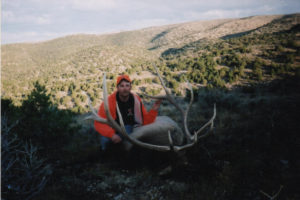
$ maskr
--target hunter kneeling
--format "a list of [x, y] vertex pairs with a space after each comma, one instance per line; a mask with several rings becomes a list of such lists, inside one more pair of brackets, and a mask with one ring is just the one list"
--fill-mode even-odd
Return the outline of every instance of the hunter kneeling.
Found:
[[[112, 94], [108, 96], [108, 103], [109, 111], [113, 119], [120, 125], [120, 121], [119, 117], [117, 113], [117, 103], [125, 126], [126, 131], [128, 134], [132, 133], [133, 129], [140, 126], [150, 124], [154, 122], [157, 116], [160, 105], [162, 100], [157, 100], [150, 111], [148, 113], [145, 108], [139, 96], [131, 92], [131, 81], [128, 75], [120, 75], [117, 79], [117, 90]], [[102, 123], [98, 121], [94, 121], [94, 125], [96, 130], [101, 136], [101, 146], [102, 150], [106, 149], [108, 144], [111, 143], [117, 144], [122, 142], [125, 138], [119, 133], [115, 131], [112, 127], [105, 123]], [[99, 109], [98, 114], [101, 118], [107, 119], [107, 118], [104, 106], [104, 102], [103, 101]]]

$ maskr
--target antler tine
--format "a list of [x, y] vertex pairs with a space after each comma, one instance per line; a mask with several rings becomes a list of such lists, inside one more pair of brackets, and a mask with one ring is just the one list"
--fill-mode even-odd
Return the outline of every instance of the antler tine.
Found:
[[193, 146], [194, 146], [195, 142], [191, 142], [193, 143], [189, 143], [185, 145], [181, 146], [175, 146], [174, 148], [175, 153], [176, 152], [183, 151], [181, 150], [189, 148]]
[[109, 110], [108, 105], [108, 100], [106, 80], [106, 73], [104, 73], [103, 76], [103, 94], [104, 108], [107, 118], [108, 119], [106, 119], [99, 117], [99, 116], [95, 110], [92, 106], [91, 103], [91, 101], [88, 95], [87, 94], [88, 100], [88, 104], [90, 108], [92, 113], [91, 115], [86, 117], [85, 120], [92, 119], [99, 122], [107, 124], [119, 132], [121, 132], [122, 129], [121, 128], [115, 121], [112, 117]]
[[162, 151], [170, 151], [171, 149], [170, 147], [166, 146], [154, 145], [147, 143], [142, 142], [129, 136], [126, 131], [122, 117], [117, 103], [117, 113], [119, 117], [121, 128], [122, 130], [120, 132], [124, 137], [132, 143], [141, 147], [153, 150]]
[[[195, 145], [198, 141], [198, 139], [204, 138], [205, 137], [209, 135], [212, 131], [210, 130], [206, 133], [203, 135], [199, 137], [198, 134], [208, 126], [211, 125], [211, 129], [213, 128], [214, 118], [215, 120], [216, 114], [216, 104], [214, 104], [214, 113], [211, 119], [203, 126], [196, 132], [195, 132], [194, 136], [190, 138], [192, 141], [192, 142], [182, 146], [175, 146], [174, 149], [175, 152], [181, 151], [181, 150], [189, 148]], [[189, 106], [190, 108], [191, 103], [191, 101]]]
[[123, 131], [122, 126], [121, 128], [113, 118], [110, 113], [108, 103], [108, 96], [106, 81], [106, 73], [104, 73], [103, 78], [103, 95], [104, 105], [104, 109], [106, 114], [107, 120], [107, 124], [109, 125], [116, 130], [116, 131], [121, 133]]
[[216, 116], [216, 104], [214, 104], [214, 112], [212, 118], [203, 126], [197, 131], [195, 133], [194, 137], [198, 137], [198, 139], [204, 138], [205, 137], [209, 135], [212, 131], [209, 131], [203, 135], [199, 136], [198, 135], [200, 132], [204, 130], [207, 126], [211, 125], [211, 130], [213, 127], [214, 120]]
[[158, 70], [156, 66], [153, 64], [154, 67], [158, 76], [163, 87], [166, 93], [166, 94], [165, 98], [171, 103], [178, 109], [179, 109], [182, 114], [184, 113], [184, 110], [177, 104], [172, 96], [166, 87], [164, 82], [161, 76], [160, 75]]
[[104, 123], [108, 124], [107, 123], [107, 120], [103, 118], [99, 117], [99, 116], [94, 108], [92, 107], [91, 102], [89, 95], [86, 94], [86, 95], [88, 99], [88, 105], [92, 113], [92, 114], [84, 118], [84, 120], [87, 120], [92, 119], [99, 122]]
[[191, 84], [187, 81], [188, 86], [191, 92], [191, 96], [189, 105], [188, 105], [187, 109], [184, 113], [184, 119], [183, 123], [184, 125], [184, 129], [186, 133], [186, 134], [189, 138], [191, 140], [193, 139], [188, 129], [187, 122], [187, 120], [188, 114], [194, 100], [194, 95], [193, 90]]
[[192, 147], [196, 144], [198, 140], [197, 135], [195, 135], [192, 140], [194, 140], [192, 142], [182, 146], [176, 146], [174, 149], [175, 152], [182, 151], [180, 150], [186, 149]]
[[188, 105], [186, 113], [188, 113], [191, 107], [194, 100], [194, 95], [193, 90], [191, 84], [187, 81], [188, 86], [191, 92], [191, 96], [189, 105]]
[[[189, 131], [187, 127], [187, 116], [188, 112], [186, 112], [177, 104], [175, 100], [172, 96], [167, 89], [163, 80], [159, 73], [159, 72], [154, 63], [153, 65], [154, 67], [158, 76], [163, 87], [166, 93], [166, 97], [165, 98], [172, 104], [182, 113], [183, 119], [184, 131], [189, 141], [192, 137], [192, 136]], [[188, 107], [188, 111], [191, 106], [191, 102]], [[192, 95], [191, 100], [193, 100], [193, 93], [191, 93]]]
[[216, 116], [216, 106], [214, 103], [214, 113], [211, 119], [202, 127], [196, 132], [192, 138], [193, 142], [187, 144], [182, 146], [175, 146], [174, 149], [175, 152], [180, 151], [184, 149], [190, 148], [191, 147], [195, 145], [198, 141], [198, 139], [203, 138], [209, 135], [212, 131], [210, 130], [206, 133], [203, 135], [199, 137], [198, 134], [203, 130], [209, 125], [211, 125], [211, 129], [213, 128], [213, 123]]
[[168, 130], [168, 136], [170, 147], [170, 149], [174, 149], [174, 146], [173, 139], [172, 139], [170, 130]]

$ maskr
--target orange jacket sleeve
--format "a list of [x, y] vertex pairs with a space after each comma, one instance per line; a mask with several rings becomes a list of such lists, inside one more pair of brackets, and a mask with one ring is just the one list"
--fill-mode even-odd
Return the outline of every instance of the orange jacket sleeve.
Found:
[[142, 107], [143, 119], [143, 125], [145, 125], [150, 124], [154, 122], [157, 116], [158, 112], [155, 110], [149, 110], [149, 111], [148, 113], [142, 102], [140, 98], [139, 99], [140, 101], [142, 106], [140, 107]]
[[[115, 130], [106, 124], [101, 123], [96, 121], [94, 121], [94, 126], [97, 132], [102, 135], [106, 137], [112, 138], [111, 137], [115, 134]], [[100, 117], [105, 118], [106, 118], [104, 107], [104, 103], [102, 103], [99, 109], [98, 114]]]
[[[144, 118], [144, 122], [143, 126], [144, 125], [150, 124], [154, 122], [158, 113], [158, 112], [154, 110], [150, 110], [146, 115], [144, 114], [143, 114]], [[144, 113], [144, 111], [142, 112]]]
[[[115, 134], [115, 130], [106, 124], [101, 123], [96, 121], [94, 121], [94, 126], [97, 132], [102, 135], [110, 138]], [[108, 97], [108, 99], [109, 109], [111, 114], [114, 119], [116, 118], [116, 93], [113, 94]], [[106, 115], [104, 108], [104, 104], [103, 101], [99, 109], [98, 114], [101, 117], [106, 119], [107, 118]]]

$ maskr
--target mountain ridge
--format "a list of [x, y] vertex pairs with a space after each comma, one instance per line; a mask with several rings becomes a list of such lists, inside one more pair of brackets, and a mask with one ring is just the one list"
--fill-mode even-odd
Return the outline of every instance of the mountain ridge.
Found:
[[[24, 62], [14, 63], [19, 60], [26, 60], [25, 65], [40, 65], [41, 62], [33, 61], [36, 57], [46, 61], [50, 58], [51, 62], [60, 58], [68, 56], [82, 50], [95, 46], [127, 47], [142, 48], [146, 50], [152, 49], [152, 51], [147, 53], [158, 52], [154, 54], [157, 57], [164, 51], [169, 48], [176, 48], [197, 40], [205, 38], [212, 39], [216, 39], [225, 35], [247, 31], [260, 27], [269, 23], [275, 19], [279, 19], [285, 15], [267, 15], [265, 16], [253, 16], [244, 18], [230, 19], [206, 20], [197, 21], [161, 26], [151, 27], [133, 31], [128, 31], [117, 33], [98, 35], [93, 35], [81, 34], [62, 37], [43, 42], [35, 43], [24, 43], [2, 45], [2, 65], [4, 68], [8, 65], [12, 65], [16, 64], [16, 67], [24, 66]], [[254, 21], [254, 23], [245, 23], [250, 20]], [[245, 24], [243, 28], [241, 23]]]

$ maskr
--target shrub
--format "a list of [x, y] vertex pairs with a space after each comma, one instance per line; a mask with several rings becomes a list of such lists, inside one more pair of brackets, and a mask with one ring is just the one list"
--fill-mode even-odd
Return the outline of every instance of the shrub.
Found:
[[253, 73], [255, 77], [259, 80], [262, 80], [263, 70], [262, 72], [262, 67], [263, 63], [261, 59], [257, 59], [254, 61], [253, 68]]
[[275, 49], [277, 49], [275, 50], [280, 52], [280, 53], [284, 52], [284, 47], [280, 45], [277, 45]]
[[17, 137], [16, 133], [12, 131], [14, 127], [18, 123], [9, 124], [8, 117], [3, 115], [1, 118], [1, 144], [2, 142], [1, 151], [1, 187], [2, 197], [5, 199], [30, 199], [32, 198], [43, 190], [52, 172], [50, 165], [45, 164], [44, 160], [39, 158], [38, 153], [38, 148], [31, 143], [24, 142]]
[[286, 63], [290, 63], [290, 64], [294, 63], [295, 57], [293, 54], [287, 54], [284, 56], [284, 60]]

